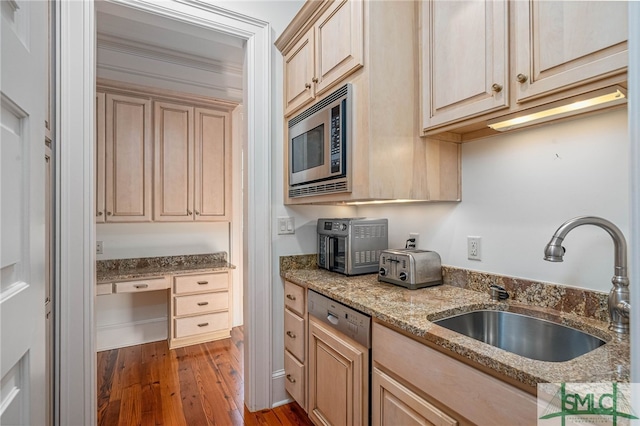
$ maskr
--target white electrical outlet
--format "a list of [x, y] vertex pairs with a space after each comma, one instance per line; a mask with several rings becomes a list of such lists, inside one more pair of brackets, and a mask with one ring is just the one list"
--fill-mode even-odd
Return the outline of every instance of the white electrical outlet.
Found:
[[101, 241], [97, 241], [96, 244], [96, 254], [103, 254], [103, 242]]
[[409, 238], [406, 245], [406, 248], [415, 249], [418, 247], [419, 239], [419, 233], [409, 233]]
[[468, 236], [467, 238], [468, 260], [476, 260], [481, 261], [481, 237], [477, 236]]

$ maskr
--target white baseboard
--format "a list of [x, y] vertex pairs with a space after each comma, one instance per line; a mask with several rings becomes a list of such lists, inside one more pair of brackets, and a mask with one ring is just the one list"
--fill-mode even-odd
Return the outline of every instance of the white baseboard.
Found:
[[97, 327], [96, 341], [97, 351], [101, 351], [164, 340], [168, 339], [168, 317], [162, 318], [154, 318], [140, 321]]
[[284, 369], [272, 372], [272, 400], [271, 409], [288, 403], [293, 402], [293, 400], [290, 395], [286, 392], [285, 387], [285, 373]]

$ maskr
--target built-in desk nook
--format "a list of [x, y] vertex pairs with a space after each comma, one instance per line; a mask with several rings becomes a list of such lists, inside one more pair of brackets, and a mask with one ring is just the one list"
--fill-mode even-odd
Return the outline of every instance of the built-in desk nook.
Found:
[[96, 267], [97, 299], [97, 349], [103, 350], [167, 339], [170, 348], [179, 347], [229, 337], [232, 323], [231, 309], [232, 301], [231, 270], [236, 268], [228, 262], [226, 251], [208, 254], [105, 260], [97, 261]]

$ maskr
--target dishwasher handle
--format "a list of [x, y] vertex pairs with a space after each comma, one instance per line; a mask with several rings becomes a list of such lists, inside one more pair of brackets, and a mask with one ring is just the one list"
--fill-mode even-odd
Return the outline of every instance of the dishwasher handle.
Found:
[[327, 315], [327, 319], [330, 323], [334, 325], [338, 325], [339, 321], [339, 317], [336, 315], [330, 312], [328, 312]]

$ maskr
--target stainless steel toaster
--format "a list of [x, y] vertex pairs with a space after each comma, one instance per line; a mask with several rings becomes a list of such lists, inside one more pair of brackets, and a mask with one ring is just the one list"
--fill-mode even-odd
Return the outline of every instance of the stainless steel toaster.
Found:
[[415, 289], [442, 284], [442, 276], [441, 259], [438, 253], [432, 251], [412, 249], [388, 249], [382, 251], [379, 260], [379, 269], [378, 280], [385, 282], [402, 286], [411, 289]]

